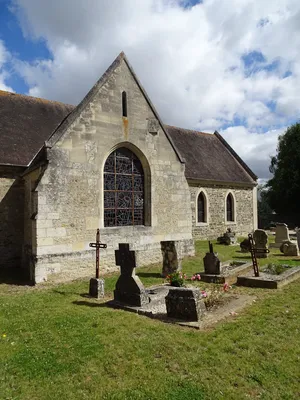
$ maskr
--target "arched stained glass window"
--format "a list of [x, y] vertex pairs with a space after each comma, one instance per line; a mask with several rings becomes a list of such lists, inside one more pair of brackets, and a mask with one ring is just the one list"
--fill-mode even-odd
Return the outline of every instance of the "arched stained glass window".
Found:
[[234, 221], [234, 201], [233, 197], [231, 193], [229, 193], [226, 200], [226, 212], [227, 220], [228, 222], [233, 221]]
[[142, 165], [140, 161], [135, 154], [126, 148], [119, 148], [109, 155], [104, 166], [104, 227], [117, 226], [144, 225], [144, 173]]
[[198, 194], [197, 207], [198, 223], [205, 222], [207, 221], [206, 201], [206, 200], [203, 192], [200, 192], [199, 196]]

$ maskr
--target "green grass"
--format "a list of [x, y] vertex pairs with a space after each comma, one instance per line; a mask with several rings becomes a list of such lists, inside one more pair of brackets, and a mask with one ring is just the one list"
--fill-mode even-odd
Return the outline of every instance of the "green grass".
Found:
[[[296, 399], [300, 397], [299, 369], [300, 355], [300, 330], [298, 317], [300, 313], [300, 280], [276, 291], [257, 289], [233, 288], [233, 292], [252, 293], [257, 296], [256, 302], [236, 317], [220, 323], [213, 329], [200, 332], [168, 324], [130, 313], [109, 308], [95, 300], [84, 297], [88, 289], [88, 279], [67, 284], [51, 285], [40, 288], [30, 288], [0, 285], [0, 399], [42, 400], [47, 399], [73, 400], [80, 399], [131, 399], [191, 400], [196, 399]], [[206, 242], [197, 242], [197, 257], [184, 260], [184, 271], [190, 275], [203, 269], [202, 258], [208, 247]], [[145, 285], [161, 283], [158, 266], [141, 269], [139, 275]], [[214, 245], [222, 260], [231, 259], [239, 260], [247, 255], [236, 252], [239, 248]], [[278, 261], [297, 266], [297, 261], [289, 260], [275, 252], [268, 260], [259, 260], [261, 265]], [[118, 276], [106, 277], [106, 293], [110, 297]]]

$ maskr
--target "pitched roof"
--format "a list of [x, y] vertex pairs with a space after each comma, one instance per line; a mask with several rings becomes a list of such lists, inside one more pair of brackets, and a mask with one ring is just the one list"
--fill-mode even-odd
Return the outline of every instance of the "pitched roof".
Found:
[[211, 134], [165, 125], [166, 129], [176, 146], [179, 150], [186, 163], [185, 174], [187, 179], [200, 180], [211, 180], [221, 182], [244, 183], [253, 183], [258, 178], [239, 157], [223, 138], [217, 132]]
[[23, 166], [27, 166], [42, 147], [51, 134], [68, 114], [75, 108], [72, 106], [57, 102], [3, 91], [0, 91], [0, 164]]
[[170, 126], [163, 125], [158, 114], [129, 63], [124, 53], [121, 53], [77, 107], [53, 101], [0, 91], [0, 164], [27, 167], [42, 148], [45, 142], [52, 147], [85, 106], [93, 97], [115, 69], [124, 60], [134, 77], [156, 117], [160, 122], [165, 133], [180, 161], [186, 163], [185, 175], [187, 179], [204, 180], [211, 180], [220, 182], [247, 183], [253, 184], [257, 177], [247, 166], [221, 136], [216, 131], [214, 135]]

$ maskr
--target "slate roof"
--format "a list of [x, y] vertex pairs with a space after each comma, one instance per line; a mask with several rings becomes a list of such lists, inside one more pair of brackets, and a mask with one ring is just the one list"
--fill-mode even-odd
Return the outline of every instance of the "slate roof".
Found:
[[42, 147], [51, 134], [68, 114], [73, 110], [74, 106], [72, 106], [57, 102], [33, 97], [16, 94], [4, 91], [0, 91], [0, 164], [14, 165], [19, 166], [27, 166]]
[[[52, 136], [56, 129], [62, 125], [75, 107], [67, 104], [6, 92], [0, 90], [0, 164], [27, 167], [43, 146]], [[174, 146], [186, 164], [185, 174], [187, 179], [202, 180], [211, 180], [221, 182], [246, 183], [255, 183], [256, 176], [217, 132], [210, 134], [185, 129], [172, 126], [164, 125], [165, 130]]]
[[221, 182], [246, 183], [254, 183], [257, 177], [218, 133], [211, 134], [165, 125], [167, 131], [181, 155], [185, 160], [186, 164], [185, 175], [187, 179], [198, 180], [211, 180]]

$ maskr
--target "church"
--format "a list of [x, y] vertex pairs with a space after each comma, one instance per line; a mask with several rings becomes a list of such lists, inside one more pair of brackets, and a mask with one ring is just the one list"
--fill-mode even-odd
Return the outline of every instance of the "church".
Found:
[[56, 277], [67, 279], [94, 275], [95, 253], [88, 243], [95, 241], [96, 230], [100, 228], [101, 240], [108, 248], [101, 250], [100, 272], [112, 271], [115, 267], [114, 252], [120, 243], [128, 243], [136, 253], [138, 266], [162, 262], [162, 243], [173, 241], [180, 257], [194, 255], [194, 239], [215, 239], [229, 227], [239, 235], [244, 235], [257, 228], [257, 177], [222, 137], [218, 132], [211, 134], [165, 125], [162, 121], [125, 56], [122, 52], [80, 103], [76, 107], [53, 101], [0, 91], [0, 268], [18, 268], [27, 274], [35, 284]]

